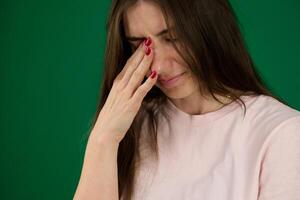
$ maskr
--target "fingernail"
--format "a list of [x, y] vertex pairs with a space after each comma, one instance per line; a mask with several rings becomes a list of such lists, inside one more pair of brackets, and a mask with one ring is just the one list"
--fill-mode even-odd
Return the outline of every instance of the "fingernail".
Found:
[[150, 47], [146, 47], [146, 49], [145, 53], [147, 56], [150, 55], [151, 52], [151, 48]]
[[150, 77], [153, 79], [156, 77], [157, 73], [154, 69], [154, 72], [153, 70]]
[[152, 42], [151, 38], [149, 37], [145, 40], [144, 41], [144, 45], [146, 46], [150, 46]]

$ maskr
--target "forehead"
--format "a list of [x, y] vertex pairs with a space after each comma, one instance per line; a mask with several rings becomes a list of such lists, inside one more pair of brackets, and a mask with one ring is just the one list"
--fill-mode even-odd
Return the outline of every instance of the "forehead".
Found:
[[167, 28], [163, 14], [160, 8], [157, 4], [151, 2], [139, 1], [128, 9], [127, 10], [124, 14], [124, 24], [125, 32], [127, 36], [146, 36], [154, 34], [162, 30], [163, 29]]

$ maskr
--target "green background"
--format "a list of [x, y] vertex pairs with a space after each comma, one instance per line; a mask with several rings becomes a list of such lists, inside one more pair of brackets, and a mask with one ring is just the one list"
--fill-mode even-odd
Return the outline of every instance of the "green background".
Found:
[[[105, 21], [110, 2], [97, 0], [55, 0], [47, 1], [29, 0], [25, 1], [15, 0], [0, 2], [1, 27], [0, 38], [1, 45], [0, 64], [0, 84], [1, 88], [0, 99], [1, 113], [0, 117], [1, 149], [0, 172], [1, 188], [0, 199], [72, 199], [79, 179], [86, 141], [84, 137], [89, 131], [98, 98], [103, 69], [103, 56], [105, 45]], [[300, 3], [296, 0], [267, 0], [263, 1], [253, 0], [242, 1], [231, 0], [236, 11], [251, 54], [259, 71], [273, 92], [280, 96], [296, 109], [300, 109], [299, 80], [300, 68], [299, 54], [300, 42], [299, 35]]]

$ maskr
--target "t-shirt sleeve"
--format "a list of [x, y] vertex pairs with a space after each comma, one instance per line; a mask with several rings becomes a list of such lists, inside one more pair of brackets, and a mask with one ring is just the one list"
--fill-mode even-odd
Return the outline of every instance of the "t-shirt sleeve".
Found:
[[261, 165], [260, 177], [259, 194], [258, 200], [300, 200], [300, 115], [287, 120], [283, 122], [274, 129], [270, 141], [263, 158]]

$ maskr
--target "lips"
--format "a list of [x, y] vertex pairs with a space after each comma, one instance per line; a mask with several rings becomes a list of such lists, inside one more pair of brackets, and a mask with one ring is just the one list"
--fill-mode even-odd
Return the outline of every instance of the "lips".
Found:
[[171, 81], [171, 80], [180, 76], [184, 73], [186, 73], [185, 72], [181, 73], [170, 78], [160, 78], [157, 80], [163, 83], [165, 83]]
[[172, 89], [170, 88], [174, 87], [180, 83], [181, 78], [182, 80], [182, 75], [183, 77], [185, 73], [186, 72], [179, 74], [171, 78], [167, 79], [160, 79], [159, 81], [159, 85], [164, 88], [167, 89]]

